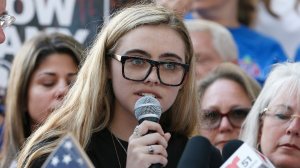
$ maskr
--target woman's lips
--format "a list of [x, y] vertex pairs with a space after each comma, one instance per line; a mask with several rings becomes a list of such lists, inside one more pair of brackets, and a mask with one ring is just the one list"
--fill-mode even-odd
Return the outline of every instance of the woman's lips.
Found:
[[150, 91], [138, 91], [140, 92], [136, 92], [135, 94], [142, 97], [143, 96], [153, 96], [155, 98], [159, 99], [161, 96], [158, 94], [154, 92]]
[[229, 141], [220, 141], [216, 143], [215, 146], [222, 145], [223, 146]]
[[295, 149], [300, 151], [300, 149], [297, 145], [291, 144], [282, 144], [284, 145], [280, 145], [280, 147], [289, 148]]

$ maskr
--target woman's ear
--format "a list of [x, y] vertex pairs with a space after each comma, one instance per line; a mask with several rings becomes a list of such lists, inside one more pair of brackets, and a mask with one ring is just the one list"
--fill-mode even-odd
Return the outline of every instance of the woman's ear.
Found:
[[261, 143], [260, 145], [262, 132], [263, 123], [263, 119], [261, 117], [260, 119], [259, 128], [258, 132], [257, 143], [256, 142], [257, 146], [257, 150], [260, 152], [262, 152], [261, 149]]

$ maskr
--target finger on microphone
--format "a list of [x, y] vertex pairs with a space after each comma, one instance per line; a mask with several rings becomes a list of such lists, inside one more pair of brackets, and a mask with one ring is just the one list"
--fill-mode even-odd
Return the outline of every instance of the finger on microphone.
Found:
[[169, 141], [171, 137], [171, 134], [167, 132], [167, 133], [164, 134], [164, 136], [167, 142], [168, 141]]
[[164, 132], [159, 123], [157, 123], [150, 121], [144, 120], [141, 124], [137, 126], [138, 128], [138, 132], [139, 130], [140, 135], [144, 135], [148, 133], [150, 132], [148, 131], [155, 132], [156, 132], [162, 135], [163, 136], [164, 136]]
[[165, 148], [161, 145], [150, 145], [145, 147], [146, 151], [145, 149], [146, 153], [147, 153], [151, 155], [158, 154], [163, 156], [167, 158], [168, 154], [166, 150], [166, 148]]

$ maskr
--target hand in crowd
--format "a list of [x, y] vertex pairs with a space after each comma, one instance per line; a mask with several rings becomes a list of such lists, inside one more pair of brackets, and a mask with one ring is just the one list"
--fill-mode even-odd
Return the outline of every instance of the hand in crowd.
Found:
[[[167, 158], [168, 156], [166, 148], [167, 148], [169, 139], [170, 139], [171, 135], [170, 133], [164, 133], [163, 129], [161, 128], [160, 124], [154, 122], [148, 121], [144, 121], [139, 125], [135, 128], [133, 134], [130, 136], [129, 141], [127, 153], [127, 163], [126, 167], [135, 168], [148, 168], [152, 164], [159, 163], [166, 167], [168, 161]], [[147, 133], [150, 131], [155, 133]]]

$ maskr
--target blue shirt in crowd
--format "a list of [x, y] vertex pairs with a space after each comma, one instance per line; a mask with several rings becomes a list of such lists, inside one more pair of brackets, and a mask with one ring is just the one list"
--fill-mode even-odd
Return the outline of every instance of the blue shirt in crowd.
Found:
[[[243, 25], [233, 28], [228, 28], [232, 35], [234, 39], [238, 49], [239, 54], [238, 55], [238, 60], [240, 67], [246, 71], [249, 75], [255, 79], [262, 85], [263, 85], [270, 70], [273, 64], [275, 63], [287, 61], [287, 57], [284, 51], [278, 42], [273, 39], [255, 31]], [[187, 20], [190, 19], [194, 19], [191, 12], [189, 12], [183, 17]], [[300, 60], [300, 55], [299, 58]]]
[[236, 43], [238, 48], [239, 56], [238, 58], [239, 64], [248, 74], [256, 79], [262, 86], [273, 64], [275, 63], [287, 61], [287, 57], [279, 43], [274, 40], [255, 31], [245, 26], [241, 25], [240, 27], [234, 28], [228, 28], [230, 32], [231, 32]]

